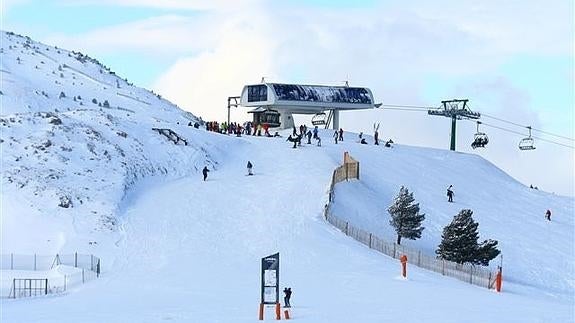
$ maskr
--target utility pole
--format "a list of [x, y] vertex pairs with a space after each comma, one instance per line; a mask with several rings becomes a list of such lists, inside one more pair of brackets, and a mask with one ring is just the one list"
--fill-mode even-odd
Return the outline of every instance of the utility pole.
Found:
[[452, 119], [451, 127], [450, 150], [455, 151], [456, 143], [456, 121], [464, 118], [471, 119], [479, 119], [481, 115], [479, 113], [471, 111], [467, 105], [469, 99], [456, 99], [450, 100], [442, 101], [442, 109], [428, 110], [428, 114], [432, 115], [448, 117]]
[[227, 123], [229, 127], [230, 121], [230, 108], [233, 107], [237, 107], [241, 104], [237, 101], [240, 99], [240, 96], [231, 96], [233, 97], [228, 97], [227, 110], [228, 108], [227, 115]]

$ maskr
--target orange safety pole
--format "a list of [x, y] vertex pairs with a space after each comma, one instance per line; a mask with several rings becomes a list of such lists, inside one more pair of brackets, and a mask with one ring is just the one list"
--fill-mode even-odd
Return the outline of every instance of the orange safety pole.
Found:
[[276, 320], [281, 320], [281, 313], [280, 304], [278, 303], [276, 303], [276, 308], [275, 306], [276, 312]]
[[405, 279], [406, 275], [406, 269], [407, 261], [407, 257], [406, 255], [402, 255], [400, 258], [400, 259], [402, 266], [402, 275]]
[[260, 303], [259, 310], [259, 320], [263, 320], [264, 318], [264, 304], [262, 303]]
[[502, 269], [503, 268], [499, 267], [499, 270], [496, 277], [496, 290], [497, 292], [501, 292], [502, 282]]
[[290, 318], [289, 312], [288, 310], [284, 310], [284, 315], [286, 320], [289, 320]]

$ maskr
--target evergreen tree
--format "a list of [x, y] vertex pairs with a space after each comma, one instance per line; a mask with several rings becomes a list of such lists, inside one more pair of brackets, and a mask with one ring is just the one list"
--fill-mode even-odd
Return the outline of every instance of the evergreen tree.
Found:
[[419, 214], [419, 203], [414, 203], [413, 193], [410, 193], [407, 188], [402, 186], [400, 190], [399, 195], [395, 198], [394, 203], [387, 209], [391, 216], [390, 225], [394, 227], [397, 234], [397, 244], [400, 244], [402, 237], [413, 240], [421, 237], [421, 233], [425, 228], [420, 225], [425, 218], [425, 214]]
[[478, 230], [478, 223], [473, 220], [472, 215], [472, 210], [467, 209], [463, 209], [453, 218], [452, 222], [443, 229], [442, 240], [436, 252], [440, 258], [462, 264], [468, 262], [474, 264], [488, 265], [489, 261], [496, 257], [500, 252], [496, 247], [498, 242], [494, 240], [485, 240], [480, 246], [477, 241], [479, 237]]

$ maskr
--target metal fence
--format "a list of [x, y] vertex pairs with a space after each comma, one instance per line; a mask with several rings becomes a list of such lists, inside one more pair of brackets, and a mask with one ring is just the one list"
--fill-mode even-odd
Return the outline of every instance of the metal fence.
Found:
[[[356, 175], [349, 171], [349, 167], [344, 166], [349, 163], [344, 161], [344, 165], [338, 167], [334, 170], [329, 192], [329, 200], [324, 209], [324, 216], [327, 221], [347, 235], [351, 237], [372, 249], [376, 250], [395, 259], [399, 259], [402, 255], [406, 255], [410, 264], [470, 283], [479, 286], [487, 288], [494, 288], [497, 272], [484, 267], [468, 264], [460, 264], [450, 261], [439, 259], [435, 256], [424, 254], [419, 250], [399, 245], [394, 242], [387, 241], [371, 233], [356, 227], [332, 214], [330, 209], [330, 205], [334, 198], [333, 192], [335, 184], [348, 179], [350, 174]], [[352, 178], [359, 178], [359, 163], [351, 158], [346, 152], [343, 161], [351, 160], [357, 164], [357, 177]]]
[[[93, 255], [81, 254], [76, 253], [72, 254], [56, 254], [55, 256], [37, 255], [38, 254], [30, 255], [14, 254], [0, 254], [0, 270], [3, 271], [0, 283], [0, 297], [9, 297], [13, 298], [22, 297], [26, 297], [38, 295], [45, 290], [45, 294], [65, 292], [70, 287], [79, 285], [99, 277], [101, 266], [101, 260], [97, 257]], [[60, 265], [67, 266], [68, 269], [55, 273], [49, 271]], [[32, 283], [45, 280], [46, 283], [40, 288], [32, 288]]]

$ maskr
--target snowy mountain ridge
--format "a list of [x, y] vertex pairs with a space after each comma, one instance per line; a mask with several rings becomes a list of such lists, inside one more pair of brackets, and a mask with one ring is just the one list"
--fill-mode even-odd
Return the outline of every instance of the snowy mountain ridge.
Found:
[[[199, 119], [149, 91], [134, 86], [95, 60], [83, 54], [45, 45], [10, 32], [2, 32], [1, 65], [2, 86], [0, 123], [2, 131], [2, 178], [5, 194], [14, 190], [26, 197], [32, 208], [57, 213], [74, 213], [92, 221], [92, 229], [115, 229], [115, 211], [128, 189], [142, 178], [155, 175], [178, 177], [194, 172], [206, 163], [212, 163], [206, 150], [196, 145], [185, 146], [175, 145], [159, 134], [153, 132], [152, 128], [170, 128], [184, 137], [192, 136], [195, 130], [187, 124], [201, 123]], [[194, 151], [195, 158], [188, 158], [190, 151]], [[171, 163], [170, 160], [178, 160], [180, 164]]]

